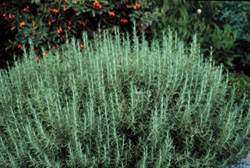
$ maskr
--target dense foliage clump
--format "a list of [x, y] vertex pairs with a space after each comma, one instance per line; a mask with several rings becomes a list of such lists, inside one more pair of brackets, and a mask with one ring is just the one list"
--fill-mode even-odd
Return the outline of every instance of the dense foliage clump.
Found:
[[212, 61], [203, 59], [195, 36], [189, 50], [185, 48], [183, 43], [169, 31], [167, 36], [163, 34], [163, 42], [154, 41], [149, 48], [147, 41], [143, 38], [140, 44], [135, 32], [133, 37], [118, 33], [113, 38], [106, 32], [94, 37], [94, 41], [89, 41], [85, 32], [82, 39], [84, 48], [80, 47], [80, 43], [74, 40], [70, 43], [67, 41], [60, 51], [48, 52], [46, 57], [34, 63], [34, 50], [27, 53], [24, 47], [24, 58], [23, 62], [17, 61], [12, 70], [0, 72], [0, 100], [0, 160], [0, 167], [110, 167], [224, 167], [247, 152], [250, 148], [244, 144], [250, 139], [249, 127], [249, 109], [244, 110], [244, 100], [235, 104], [235, 89], [228, 86], [228, 77], [222, 74], [222, 67], [216, 67]]
[[248, 23], [250, 20], [250, 16], [249, 12], [250, 8], [250, 2], [243, 2], [239, 3], [231, 1], [232, 2], [226, 1], [228, 2], [220, 2], [214, 16], [216, 16], [213, 18], [217, 21], [216, 22], [221, 24], [222, 25], [230, 25], [233, 31], [236, 32], [237, 37], [235, 47], [233, 48], [234, 52], [234, 56], [235, 54], [239, 58], [234, 60], [233, 64], [237, 66], [237, 69], [241, 69], [243, 71], [249, 76], [250, 74], [250, 69], [249, 71], [250, 63], [250, 51], [249, 47], [250, 43], [250, 31], [249, 33], [250, 26]]
[[210, 52], [210, 46], [212, 46], [214, 51], [213, 54], [213, 59], [217, 65], [223, 64], [225, 69], [227, 69], [231, 71], [235, 70], [239, 71], [236, 67], [235, 60], [242, 56], [235, 53], [236, 40], [237, 36], [236, 35], [237, 33], [228, 25], [221, 23], [217, 17], [219, 9], [219, 5], [227, 2], [207, 1], [189, 1], [178, 0], [174, 1], [156, 1], [152, 2], [153, 9], [157, 17], [156, 21], [152, 22], [152, 23], [148, 29], [146, 29], [148, 39], [156, 38], [160, 40], [161, 35], [159, 32], [162, 30], [167, 30], [170, 25], [171, 29], [177, 32], [181, 40], [187, 45], [192, 41], [192, 37], [196, 32], [198, 42], [201, 46], [201, 51], [204, 55], [205, 58], [209, 58]]

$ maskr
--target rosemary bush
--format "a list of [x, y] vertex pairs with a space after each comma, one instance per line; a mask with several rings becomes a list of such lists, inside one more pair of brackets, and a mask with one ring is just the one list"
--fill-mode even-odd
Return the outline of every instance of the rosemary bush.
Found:
[[140, 44], [137, 35], [132, 36], [118, 33], [113, 38], [105, 32], [101, 35], [96, 35], [93, 41], [88, 40], [87, 34], [83, 34], [84, 49], [79, 48], [79, 43], [73, 39], [61, 47], [62, 51], [51, 52], [38, 63], [34, 63], [35, 55], [34, 51], [26, 52], [24, 48], [24, 57], [23, 62], [17, 61], [12, 69], [0, 73], [0, 160], [0, 167], [101, 167], [105, 168], [116, 167], [177, 167], [221, 167], [226, 166], [247, 152], [250, 148], [246, 143], [250, 138], [249, 111], [243, 111], [244, 100], [238, 104], [234, 103], [235, 89], [229, 88], [227, 76], [222, 74], [222, 67], [216, 67], [211, 60], [203, 60], [195, 36], [190, 50], [186, 50], [182, 42], [170, 30], [167, 35], [163, 35], [163, 44], [154, 41], [149, 48], [144, 36]]

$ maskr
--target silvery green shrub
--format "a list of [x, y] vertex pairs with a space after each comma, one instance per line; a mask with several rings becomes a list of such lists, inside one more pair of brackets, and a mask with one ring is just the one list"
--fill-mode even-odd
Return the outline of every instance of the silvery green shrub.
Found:
[[221, 167], [226, 166], [246, 153], [250, 148], [246, 145], [249, 140], [250, 134], [249, 111], [243, 111], [244, 100], [240, 103], [234, 103], [235, 89], [227, 85], [228, 75], [222, 75], [222, 67], [216, 67], [212, 61], [203, 59], [195, 36], [190, 50], [186, 50], [184, 44], [170, 31], [163, 35], [163, 44], [154, 41], [149, 48], [144, 36], [139, 44], [138, 36], [131, 36], [117, 33], [113, 38], [106, 33], [96, 36], [93, 41], [89, 41], [86, 34], [83, 34], [83, 42], [84, 48], [80, 48], [79, 43], [73, 39], [56, 52], [49, 52], [47, 57], [39, 59], [39, 63], [34, 61], [37, 57], [32, 51], [24, 53], [24, 58], [22, 62], [18, 61], [12, 69], [0, 73], [0, 167], [101, 167], [105, 168], [116, 167], [157, 167], [174, 167], [178, 168], [189, 167]]

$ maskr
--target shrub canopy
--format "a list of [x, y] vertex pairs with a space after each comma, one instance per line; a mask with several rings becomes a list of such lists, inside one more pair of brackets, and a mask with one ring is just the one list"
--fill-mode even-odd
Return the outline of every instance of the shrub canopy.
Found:
[[242, 107], [244, 103], [234, 103], [235, 90], [227, 85], [228, 78], [222, 74], [222, 67], [216, 67], [211, 60], [204, 60], [200, 52], [195, 35], [190, 50], [186, 50], [182, 42], [171, 31], [163, 35], [163, 42], [154, 41], [150, 48], [143, 36], [140, 44], [134, 28], [134, 36], [117, 33], [115, 37], [110, 36], [107, 32], [95, 36], [93, 41], [88, 40], [87, 34], [83, 34], [83, 47], [73, 39], [62, 46], [61, 51], [49, 52], [47, 56], [34, 62], [35, 55], [31, 50], [29, 54], [24, 50], [24, 60], [15, 62], [15, 68], [0, 73], [0, 147], [1, 159], [0, 166], [25, 167], [31, 166], [38, 167], [163, 167], [222, 167], [227, 165], [244, 154], [249, 150], [249, 146], [244, 146], [250, 139], [249, 111], [244, 111]]

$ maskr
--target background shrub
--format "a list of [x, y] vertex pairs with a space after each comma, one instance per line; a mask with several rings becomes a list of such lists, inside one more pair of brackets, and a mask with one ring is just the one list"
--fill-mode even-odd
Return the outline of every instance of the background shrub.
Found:
[[233, 47], [234, 55], [238, 55], [238, 59], [234, 60], [234, 65], [236, 65], [238, 70], [239, 69], [243, 71], [249, 76], [250, 74], [249, 68], [250, 66], [250, 51], [249, 47], [250, 43], [250, 36], [249, 29], [250, 27], [248, 23], [250, 20], [249, 9], [250, 11], [250, 3], [248, 2], [237, 3], [235, 2], [221, 2], [219, 3], [217, 8], [218, 8], [215, 12], [215, 16], [214, 18], [217, 23], [221, 25], [230, 25], [233, 31], [237, 33], [236, 44], [234, 48]]
[[[157, 38], [161, 36], [160, 32], [167, 29], [169, 25], [173, 30], [177, 32], [181, 39], [187, 44], [191, 42], [193, 33], [196, 33], [198, 41], [201, 45], [201, 50], [205, 57], [209, 59], [210, 53], [210, 47], [213, 46], [213, 58], [215, 61], [216, 65], [223, 64], [225, 69], [228, 69], [232, 71], [236, 69], [233, 61], [240, 56], [233, 53], [233, 48], [235, 47], [236, 37], [236, 33], [232, 30], [230, 26], [218, 26], [221, 24], [219, 22], [215, 22], [216, 12], [218, 7], [218, 2], [204, 1], [185, 1], [179, 0], [175, 1], [153, 1], [151, 4], [155, 6], [154, 11], [155, 14], [158, 14], [157, 21], [153, 22], [151, 26], [146, 30], [148, 39]], [[201, 12], [200, 14], [196, 11], [201, 8]]]
[[244, 110], [247, 111], [248, 111], [250, 104], [250, 84], [249, 86], [250, 81], [250, 77], [241, 72], [242, 73], [231, 73], [233, 72], [229, 73], [229, 80], [228, 85], [236, 88], [236, 92], [235, 101], [236, 103], [240, 103], [244, 98], [245, 95], [246, 97], [246, 104], [244, 106]]
[[8, 61], [12, 63], [13, 55], [21, 55], [24, 45], [28, 49], [30, 38], [33, 42], [36, 53], [38, 57], [42, 57], [41, 46], [46, 47], [47, 50], [52, 48], [53, 49], [58, 48], [69, 37], [74, 37], [80, 40], [81, 35], [83, 31], [87, 31], [89, 34], [89, 38], [93, 38], [93, 34], [96, 33], [102, 32], [103, 29], [108, 29], [112, 34], [119, 27], [121, 31], [132, 31], [133, 22], [138, 22], [138, 30], [142, 31], [143, 27], [140, 24], [149, 24], [151, 19], [144, 14], [149, 8], [146, 2], [136, 0], [122, 1], [118, 0], [108, 1], [103, 0], [97, 1], [90, 0], [86, 1], [46, 0], [29, 0], [19, 1], [16, 0], [4, 2], [0, 8], [1, 17], [0, 24], [5, 26], [1, 31], [3, 34], [12, 35], [12, 38], [3, 42], [3, 46], [1, 46], [1, 53], [0, 58], [4, 62]]
[[[246, 153], [250, 149], [246, 144], [250, 139], [249, 128], [249, 111], [243, 111], [244, 100], [238, 104], [234, 103], [235, 91], [227, 86], [227, 77], [222, 74], [222, 67], [215, 67], [211, 60], [205, 62], [200, 54], [199, 47], [195, 38], [189, 50], [185, 50], [184, 45], [170, 31], [167, 37], [163, 34], [163, 44], [156, 41], [152, 42], [150, 48], [144, 36], [140, 44], [137, 35], [131, 38], [128, 34], [123, 36], [118, 33], [114, 38], [105, 33], [94, 37], [94, 41], [89, 41], [86, 32], [82, 39], [84, 48], [79, 47], [79, 41], [66, 42], [61, 51], [50, 51], [47, 56], [34, 63], [33, 58], [35, 53], [31, 50], [28, 55], [24, 47], [24, 61], [16, 61], [16, 66], [8, 71], [0, 72], [0, 97], [5, 98], [0, 103], [0, 145], [1, 159], [0, 166], [25, 167], [31, 166], [38, 167], [222, 167]], [[133, 42], [131, 46], [130, 38]]]

